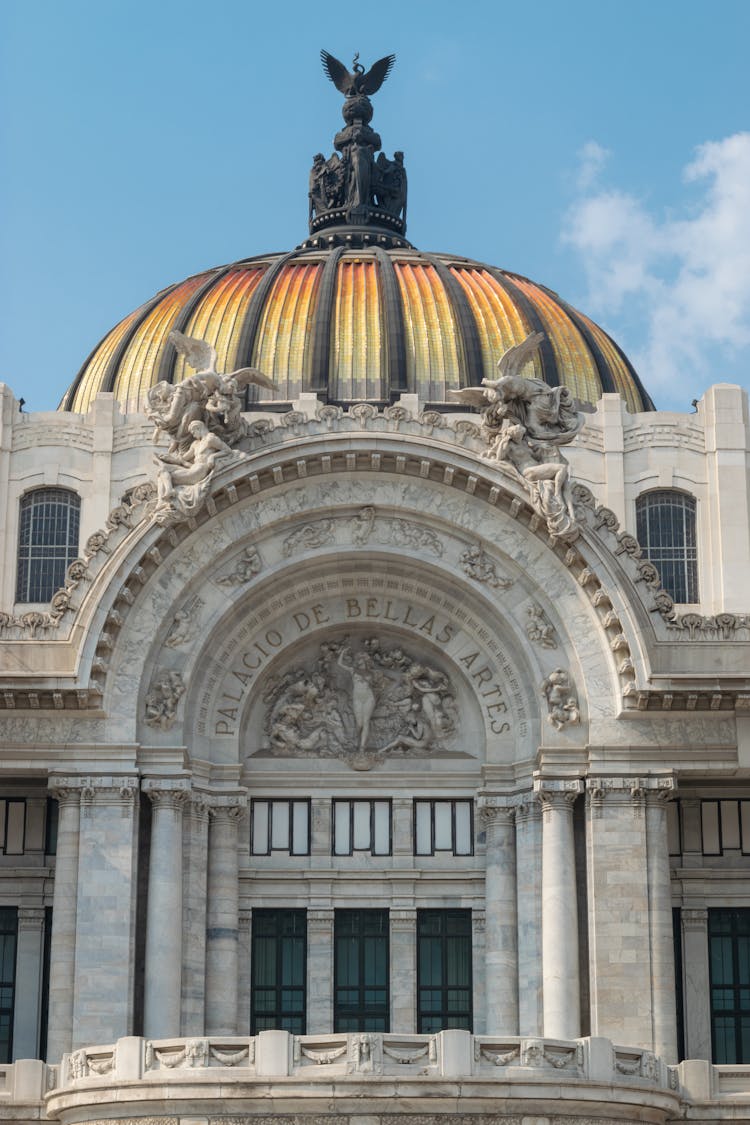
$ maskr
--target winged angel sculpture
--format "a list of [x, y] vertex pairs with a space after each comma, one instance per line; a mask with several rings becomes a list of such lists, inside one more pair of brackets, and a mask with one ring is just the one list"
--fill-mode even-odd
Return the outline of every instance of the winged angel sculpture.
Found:
[[196, 374], [174, 384], [162, 380], [149, 390], [147, 417], [155, 423], [154, 442], [166, 433], [170, 442], [167, 452], [154, 455], [157, 466], [157, 499], [154, 515], [156, 522], [165, 526], [180, 522], [195, 514], [204, 504], [219, 461], [229, 456], [244, 458], [248, 456], [231, 448], [248, 432], [242, 417], [242, 392], [249, 384], [275, 390], [273, 382], [255, 368], [243, 368], [227, 374], [217, 372], [217, 353], [209, 343], [174, 330], [168, 337]]
[[339, 91], [347, 97], [365, 96], [376, 93], [385, 81], [394, 65], [396, 55], [391, 54], [382, 58], [372, 65], [368, 71], [359, 63], [359, 53], [354, 54], [353, 71], [349, 71], [345, 64], [323, 49], [320, 53], [323, 66], [329, 78]]
[[565, 386], [551, 387], [541, 380], [522, 376], [521, 371], [533, 357], [544, 338], [544, 333], [536, 332], [506, 351], [498, 362], [500, 377], [495, 380], [482, 379], [482, 388], [466, 388], [448, 393], [454, 401], [483, 408], [482, 428], [489, 445], [484, 457], [498, 462], [522, 484], [536, 512], [544, 518], [551, 535], [567, 541], [576, 537], [578, 526], [572, 496], [569, 464], [560, 451], [560, 446], [570, 443], [584, 424], [584, 416], [575, 409], [569, 390]]

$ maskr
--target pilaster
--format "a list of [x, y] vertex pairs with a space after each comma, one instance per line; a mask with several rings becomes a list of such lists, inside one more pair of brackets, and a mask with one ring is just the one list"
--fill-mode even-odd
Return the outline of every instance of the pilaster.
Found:
[[86, 779], [73, 777], [51, 777], [49, 783], [49, 794], [57, 799], [59, 808], [57, 850], [55, 865], [49, 980], [47, 1056], [49, 1062], [58, 1063], [64, 1053], [72, 1050], [75, 958], [80, 822], [80, 796]]
[[639, 778], [602, 777], [588, 779], [587, 838], [588, 855], [590, 968], [592, 1034], [653, 1050], [653, 1042], [649, 901], [644, 782]]
[[333, 1026], [333, 934], [334, 914], [332, 908], [314, 908], [307, 911], [308, 976], [307, 1029], [308, 1034], [330, 1033]]
[[183, 815], [183, 911], [182, 978], [182, 1028], [185, 1035], [199, 1036], [205, 1033], [205, 989], [209, 807], [207, 794], [193, 789]]
[[542, 812], [539, 800], [533, 792], [514, 798], [516, 837], [516, 863], [518, 934], [519, 1033], [524, 1036], [540, 1037], [543, 1033], [542, 940]]
[[42, 905], [36, 906], [21, 905], [18, 910], [18, 934], [16, 960], [16, 977], [15, 992], [17, 1000], [14, 1013], [13, 1038], [13, 1054], [16, 1059], [36, 1059], [39, 1053], [45, 910]]
[[651, 977], [653, 1036], [653, 1051], [667, 1063], [677, 1063], [677, 1027], [671, 885], [667, 820], [667, 804], [673, 795], [675, 786], [673, 777], [651, 778], [645, 781], [646, 811], [646, 836], [648, 863], [649, 929], [651, 951]]
[[416, 968], [417, 947], [416, 940], [416, 908], [398, 908], [390, 910], [391, 1032], [410, 1034], [416, 1033], [416, 999], [417, 991]]
[[711, 1061], [712, 1057], [710, 1016], [710, 995], [708, 929], [708, 910], [704, 907], [683, 907], [681, 911], [683, 950], [684, 980], [685, 1051], [688, 1059], [702, 1059]]
[[135, 919], [137, 824], [139, 786], [137, 777], [96, 776], [88, 778], [81, 792], [80, 833], [75, 941], [75, 975], [68, 983], [74, 994], [73, 1027], [73, 1047], [112, 1040], [130, 1034], [132, 1027], [133, 986], [133, 942]]

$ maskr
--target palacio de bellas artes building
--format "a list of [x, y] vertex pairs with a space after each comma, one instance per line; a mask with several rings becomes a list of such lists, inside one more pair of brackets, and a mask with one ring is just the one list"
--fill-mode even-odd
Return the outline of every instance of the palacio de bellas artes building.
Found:
[[387, 156], [372, 123], [374, 99], [395, 58], [351, 67], [322, 52], [324, 69], [344, 101], [332, 155], [316, 154], [309, 177], [309, 233], [293, 250], [239, 260], [174, 283], [124, 318], [90, 353], [54, 413], [23, 413], [10, 387], [1, 386], [0, 499], [4, 513], [0, 605], [0, 1120], [74, 1125], [653, 1125], [750, 1120], [750, 425], [745, 392], [724, 382], [707, 389], [693, 413], [659, 413], [621, 348], [593, 321], [545, 286], [487, 263], [418, 250], [406, 239], [407, 171], [402, 152]]

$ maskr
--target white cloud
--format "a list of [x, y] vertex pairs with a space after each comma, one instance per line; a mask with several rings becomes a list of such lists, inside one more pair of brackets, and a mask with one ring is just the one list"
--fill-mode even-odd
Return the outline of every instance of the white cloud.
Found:
[[610, 151], [596, 142], [591, 140], [585, 143], [579, 151], [580, 164], [578, 169], [577, 182], [579, 190], [586, 191], [597, 181], [610, 156]]
[[700, 188], [698, 199], [667, 215], [656, 215], [634, 196], [618, 190], [595, 189], [590, 171], [598, 158], [591, 141], [581, 151], [580, 195], [569, 212], [562, 239], [580, 255], [588, 283], [587, 311], [607, 316], [616, 336], [616, 320], [640, 317], [644, 328], [631, 356], [646, 386], [654, 392], [699, 393], [714, 381], [746, 379], [750, 365], [750, 133], [739, 133], [725, 139], [701, 145], [684, 171], [683, 180]]

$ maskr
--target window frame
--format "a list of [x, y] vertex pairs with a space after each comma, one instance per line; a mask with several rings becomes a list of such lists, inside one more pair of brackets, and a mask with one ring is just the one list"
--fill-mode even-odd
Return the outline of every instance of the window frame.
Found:
[[[413, 855], [423, 857], [439, 855], [452, 855], [459, 858], [466, 858], [475, 855], [475, 831], [474, 802], [472, 798], [414, 798], [412, 816]], [[436, 848], [435, 843], [435, 805], [451, 805], [451, 831], [452, 843], [450, 848]], [[460, 804], [467, 804], [469, 808], [469, 838], [470, 850], [466, 852], [459, 852], [455, 849], [457, 845], [456, 824], [456, 807]], [[430, 851], [418, 851], [417, 807], [420, 804], [430, 805]]]
[[[270, 856], [278, 854], [300, 857], [311, 855], [311, 798], [251, 798], [250, 817], [250, 835], [249, 839], [250, 855], [259, 857]], [[279, 805], [284, 804], [288, 805], [288, 847], [273, 847], [273, 808], [274, 804]], [[256, 807], [261, 804], [268, 805], [267, 830], [267, 839], [268, 851], [255, 851], [255, 837]], [[294, 850], [293, 845], [295, 841], [293, 806], [297, 804], [306, 806], [307, 816], [307, 828], [304, 846], [305, 850]]]
[[[307, 996], [308, 926], [307, 911], [303, 908], [253, 908], [251, 925], [250, 978], [250, 1007], [251, 1035], [256, 1035], [259, 1030], [288, 1030], [293, 1034], [306, 1034], [307, 1022]], [[262, 939], [271, 935], [259, 933], [261, 922], [275, 918], [275, 932], [273, 936], [276, 943], [275, 953], [274, 984], [256, 984], [256, 972], [258, 968], [258, 945]], [[296, 942], [302, 940], [301, 962], [301, 986], [284, 982], [285, 941]], [[272, 1012], [257, 1012], [257, 994], [261, 989], [275, 992], [275, 1001]], [[285, 1013], [282, 993], [286, 990], [302, 991], [302, 1007]], [[301, 922], [303, 932], [299, 934], [286, 934], [282, 932], [284, 922]], [[271, 1021], [271, 1028], [258, 1028], [258, 1021]], [[300, 1025], [294, 1028], [284, 1027], [284, 1022], [289, 1023], [300, 1020]]]
[[[334, 912], [333, 957], [333, 1034], [363, 1032], [386, 1033], [390, 1031], [391, 997], [390, 977], [391, 971], [390, 914], [388, 908], [337, 908]], [[383, 982], [375, 985], [365, 979], [368, 939], [381, 939], [385, 942], [384, 977]], [[340, 974], [343, 967], [343, 960], [340, 950], [340, 941], [356, 939], [358, 968], [356, 985], [341, 983]], [[364, 995], [375, 988], [384, 992], [385, 1000], [381, 1003], [368, 1005]], [[341, 924], [345, 918], [352, 918], [357, 915], [357, 934], [341, 933]], [[342, 1003], [339, 997], [342, 991], [359, 992], [356, 1007]], [[380, 925], [380, 933], [367, 933], [366, 922], [375, 920], [377, 915]], [[382, 1021], [383, 1027], [366, 1026], [371, 1021]], [[342, 1027], [342, 1022], [357, 1022], [357, 1027]]]
[[[18, 906], [0, 906], [0, 945], [4, 945], [3, 938], [13, 938], [12, 957], [8, 958], [12, 966], [12, 976], [7, 980], [2, 978], [2, 966], [6, 963], [5, 948], [0, 959], [0, 1017], [8, 1016], [7, 1059], [2, 1058], [3, 1051], [0, 1049], [0, 1063], [10, 1063], [13, 1058], [13, 1045], [14, 1019], [16, 996], [16, 967], [18, 952]], [[2, 1005], [2, 996], [6, 988], [10, 990], [10, 1005]], [[0, 1037], [0, 1045], [4, 1041]]]
[[[0, 857], [15, 857], [24, 855], [26, 851], [27, 817], [27, 797], [17, 797], [1, 796], [0, 805], [4, 806], [3, 814], [1, 818], [2, 822], [0, 829]], [[9, 809], [10, 805], [21, 805], [23, 809], [23, 816], [21, 834], [21, 851], [8, 852], [8, 839]]]
[[[448, 1003], [448, 993], [453, 990], [466, 992], [467, 1006], [463, 1011], [468, 1021], [468, 1028], [458, 1026], [459, 1030], [473, 1031], [473, 988], [474, 984], [473, 963], [473, 914], [470, 908], [417, 909], [416, 942], [416, 1017], [418, 1034], [434, 1034], [439, 1030], [453, 1029], [457, 1025], [452, 1021]], [[466, 942], [468, 949], [468, 985], [451, 984], [448, 978], [448, 968], [450, 961], [448, 941], [458, 936]], [[437, 937], [441, 947], [441, 985], [424, 984], [423, 940], [433, 940]], [[442, 995], [441, 1009], [436, 1012], [423, 1007], [424, 994], [428, 991], [440, 991]], [[463, 934], [450, 934], [448, 923], [451, 916], [460, 916], [467, 925], [467, 932]], [[424, 923], [435, 918], [440, 918], [440, 933], [436, 935], [421, 932]], [[425, 1021], [438, 1019], [440, 1027], [425, 1028]]]
[[[687, 490], [679, 488], [653, 488], [639, 494], [635, 500], [636, 536], [646, 558], [657, 568], [663, 586], [676, 604], [694, 605], [700, 602], [699, 561], [698, 556], [698, 502], [696, 497]], [[672, 517], [677, 509], [682, 513], [682, 542], [675, 544], [652, 543], [651, 524], [652, 518], [659, 525], [658, 509], [668, 508]], [[685, 597], [680, 596], [684, 591]]]
[[[385, 798], [362, 799], [358, 798], [333, 798], [331, 805], [331, 855], [339, 858], [361, 854], [377, 857], [391, 856], [393, 852], [393, 829], [392, 800]], [[362, 848], [355, 847], [354, 840], [354, 808], [355, 804], [370, 806], [369, 815], [370, 823], [369, 846]], [[375, 804], [387, 805], [388, 818], [388, 851], [375, 851]], [[349, 822], [348, 826], [349, 842], [349, 850], [337, 850], [337, 822], [336, 811], [337, 807], [349, 804]]]
[[[43, 486], [29, 489], [19, 497], [16, 565], [15, 604], [48, 604], [57, 590], [64, 586], [67, 569], [79, 554], [81, 519], [81, 496], [74, 489], [62, 486]], [[46, 534], [53, 542], [45, 542], [45, 520], [48, 525]], [[64, 527], [55, 528], [56, 523], [64, 523]], [[59, 537], [51, 532], [59, 531]]]
[[[750, 970], [747, 983], [743, 984], [740, 979], [739, 938], [746, 938], [750, 946], [750, 908], [723, 907], [719, 908], [709, 908], [707, 932], [709, 971], [709, 1010], [711, 1029], [712, 1059], [715, 1064], [744, 1065], [750, 1062], [750, 1050], [747, 1058], [743, 1058], [741, 1021], [745, 1018], [750, 1022], [750, 1004], [743, 1009], [740, 1002], [740, 992], [750, 992]], [[713, 938], [731, 938], [733, 984], [729, 985], [725, 983], [718, 985], [714, 983], [715, 973]], [[732, 1019], [734, 1023], [734, 1042], [736, 1059], [717, 1059], [717, 1020], [719, 1016]], [[715, 1007], [714, 991], [718, 989], [731, 990], [734, 995], [734, 1002], [730, 1008]], [[718, 932], [718, 922], [722, 915], [729, 921], [729, 932]], [[740, 919], [744, 924], [744, 930], [739, 926]]]
[[[712, 858], [722, 857], [726, 851], [737, 852], [743, 856], [750, 856], [750, 829], [747, 833], [748, 838], [746, 841], [743, 826], [742, 806], [746, 804], [750, 810], [750, 799], [741, 797], [735, 798], [719, 797], [715, 798], [700, 798], [700, 805], [701, 854], [705, 857]], [[722, 813], [722, 804], [736, 804], [737, 825], [740, 849], [725, 847], [724, 840], [724, 819]], [[717, 821], [718, 851], [707, 851], [704, 827], [704, 809], [705, 805], [717, 805]], [[750, 815], [747, 821], [750, 827]]]

